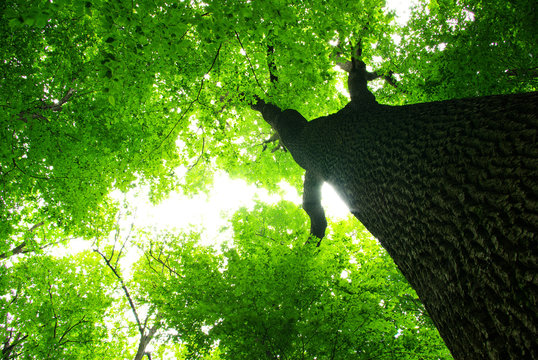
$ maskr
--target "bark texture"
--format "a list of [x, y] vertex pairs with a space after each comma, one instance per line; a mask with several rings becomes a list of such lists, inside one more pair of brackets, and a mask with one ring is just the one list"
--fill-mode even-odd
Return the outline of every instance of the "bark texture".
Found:
[[373, 103], [367, 106], [354, 101], [336, 114], [306, 122], [300, 119], [300, 114], [290, 110], [282, 111], [273, 105], [260, 101], [254, 106], [279, 133], [282, 140], [298, 164], [311, 174], [333, 185], [354, 214], [381, 243], [389, 253], [420, 297], [455, 359], [538, 359], [538, 119], [538, 92], [445, 101], [394, 107]]

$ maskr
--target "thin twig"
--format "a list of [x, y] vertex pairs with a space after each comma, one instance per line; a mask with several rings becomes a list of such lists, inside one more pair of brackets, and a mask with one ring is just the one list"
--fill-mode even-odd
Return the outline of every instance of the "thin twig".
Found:
[[125, 247], [125, 246], [129, 240], [130, 237], [133, 229], [134, 227], [134, 223], [131, 223], [131, 225], [128, 233], [118, 253], [115, 266], [116, 267], [118, 266], [118, 262], [122, 254]]
[[192, 107], [195, 103], [199, 101], [199, 98], [204, 85], [205, 75], [209, 74], [215, 65], [221, 51], [222, 43], [220, 43], [211, 65], [210, 67], [204, 75], [204, 77], [202, 77], [196, 98], [192, 101], [191, 101], [186, 110], [172, 128], [162, 140], [157, 147], [156, 147], [147, 155], [145, 159], [162, 146], [164, 142], [168, 139], [179, 124], [185, 117], [189, 112]]
[[160, 258], [160, 256], [158, 257], [155, 256], [151, 250], [150, 250], [149, 254], [145, 256], [148, 258], [148, 264], [150, 260], [148, 257], [150, 257], [156, 261], [164, 267], [172, 274], [177, 275], [175, 276], [179, 276], [181, 275], [163, 261]]
[[55, 310], [52, 292], [51, 291], [52, 286], [49, 281], [48, 283], [49, 287], [48, 288], [48, 292], [51, 304], [53, 315], [55, 321], [53, 333], [53, 337], [56, 338], [56, 334], [58, 325], [58, 318]]
[[[59, 344], [61, 344], [66, 335], [77, 326], [83, 323], [85, 319], [86, 315], [83, 315], [81, 319], [77, 322], [71, 326], [67, 328], [65, 332], [63, 334], [58, 341]], [[66, 341], [64, 344], [68, 342], [70, 340], [66, 340]]]
[[192, 170], [198, 164], [202, 157], [204, 153], [205, 145], [205, 137], [203, 137], [202, 140], [202, 147], [200, 153], [200, 154], [194, 164], [192, 166], [191, 165], [187, 171], [188, 172]]
[[276, 70], [276, 66], [274, 62], [274, 47], [271, 45], [267, 45], [267, 59], [270, 78], [270, 82], [275, 85], [278, 81], [278, 76], [275, 75]]
[[249, 56], [241, 41], [239, 35], [235, 30], [234, 32], [239, 43], [241, 47], [244, 52], [250, 67], [256, 82], [265, 94], [266, 92], [265, 90], [259, 81]]

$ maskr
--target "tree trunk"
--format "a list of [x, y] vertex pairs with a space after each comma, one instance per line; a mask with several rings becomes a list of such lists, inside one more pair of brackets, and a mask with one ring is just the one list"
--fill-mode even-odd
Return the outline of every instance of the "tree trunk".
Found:
[[150, 360], [151, 360], [151, 353], [145, 350], [153, 338], [155, 334], [160, 327], [159, 322], [160, 317], [157, 318], [153, 327], [148, 330], [150, 331], [146, 334], [142, 333], [139, 342], [137, 352], [135, 355], [134, 360], [142, 360], [146, 356]]
[[[529, 93], [444, 101], [395, 107], [374, 104], [363, 108], [353, 102], [336, 114], [316, 119], [282, 139], [299, 165], [333, 185], [354, 214], [383, 245], [420, 297], [455, 359], [538, 359], [538, 242], [538, 146], [537, 93]], [[284, 111], [272, 124], [282, 127], [286, 116]]]

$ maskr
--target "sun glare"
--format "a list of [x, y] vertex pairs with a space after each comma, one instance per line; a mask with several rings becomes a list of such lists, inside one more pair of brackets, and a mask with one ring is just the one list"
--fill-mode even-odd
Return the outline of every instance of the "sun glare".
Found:
[[395, 11], [396, 15], [396, 19], [395, 19], [398, 24], [402, 25], [406, 24], [409, 19], [411, 15], [411, 8], [419, 3], [417, 0], [386, 0], [386, 9]]
[[[224, 172], [216, 176], [213, 188], [207, 195], [203, 194], [187, 197], [177, 192], [172, 192], [168, 198], [156, 205], [152, 205], [144, 195], [128, 195], [128, 201], [137, 213], [135, 221], [138, 227], [167, 229], [184, 231], [190, 228], [204, 232], [204, 243], [211, 244], [216, 244], [226, 240], [232, 233], [220, 231], [228, 225], [228, 221], [235, 211], [242, 207], [252, 209], [257, 201], [273, 204], [281, 200], [289, 201], [301, 206], [302, 196], [290, 185], [284, 181], [278, 184], [282, 191], [282, 196], [274, 194], [269, 194], [266, 190], [247, 184], [244, 180], [232, 179]], [[322, 204], [325, 209], [327, 217], [336, 220], [345, 219], [349, 213], [348, 208], [329, 184], [324, 184], [322, 190]]]
[[325, 210], [327, 216], [335, 220], [341, 220], [347, 218], [350, 212], [349, 209], [331, 185], [325, 182], [322, 188], [322, 204]]

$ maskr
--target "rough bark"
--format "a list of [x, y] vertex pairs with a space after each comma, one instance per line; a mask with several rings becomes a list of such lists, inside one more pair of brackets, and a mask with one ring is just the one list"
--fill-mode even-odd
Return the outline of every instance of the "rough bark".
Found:
[[291, 110], [281, 111], [276, 106], [260, 101], [253, 106], [279, 133], [281, 139], [299, 165], [309, 173], [333, 185], [354, 214], [383, 245], [420, 297], [455, 359], [538, 359], [538, 242], [538, 146], [537, 93], [529, 93], [453, 100], [394, 107], [375, 103], [365, 106], [353, 101], [336, 114], [306, 122], [298, 113]]

